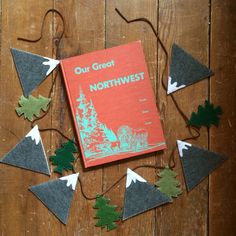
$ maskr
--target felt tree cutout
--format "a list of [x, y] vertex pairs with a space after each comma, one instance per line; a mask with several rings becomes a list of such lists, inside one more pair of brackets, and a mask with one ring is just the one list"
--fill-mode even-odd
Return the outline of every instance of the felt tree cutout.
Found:
[[220, 106], [214, 107], [214, 104], [210, 103], [209, 101], [205, 101], [205, 102], [204, 106], [199, 105], [197, 113], [193, 112], [189, 121], [188, 124], [196, 127], [199, 128], [202, 126], [207, 126], [209, 129], [212, 124], [218, 127], [220, 121], [220, 117], [219, 116], [223, 113], [221, 108]]
[[177, 174], [167, 166], [164, 170], [161, 171], [158, 175], [160, 178], [155, 184], [158, 188], [160, 191], [164, 193], [170, 197], [178, 197], [182, 192], [182, 191], [180, 187], [180, 183], [176, 178]]
[[115, 205], [109, 205], [110, 200], [104, 196], [98, 195], [96, 197], [96, 202], [94, 206], [95, 209], [98, 209], [96, 214], [95, 218], [98, 218], [98, 220], [96, 224], [96, 226], [101, 227], [107, 227], [107, 229], [108, 231], [116, 228], [117, 226], [117, 224], [113, 221], [117, 221], [120, 220], [121, 216], [121, 212], [118, 212], [114, 210], [118, 207]]
[[24, 118], [28, 119], [29, 121], [33, 121], [33, 118], [34, 116], [39, 117], [41, 108], [45, 113], [51, 100], [50, 98], [46, 98], [40, 95], [38, 96], [40, 97], [36, 98], [31, 95], [27, 98], [22, 95], [20, 98], [19, 103], [20, 107], [15, 108], [17, 113], [19, 117], [20, 116], [23, 114], [24, 114]]
[[65, 171], [72, 170], [73, 170], [73, 165], [70, 163], [72, 163], [76, 160], [75, 159], [72, 153], [75, 153], [77, 150], [72, 140], [69, 140], [69, 141], [63, 144], [62, 143], [62, 147], [57, 149], [55, 152], [56, 155], [50, 156], [49, 159], [52, 163], [53, 165], [57, 165], [58, 166], [54, 168], [54, 172], [61, 174], [62, 174], [64, 169]]

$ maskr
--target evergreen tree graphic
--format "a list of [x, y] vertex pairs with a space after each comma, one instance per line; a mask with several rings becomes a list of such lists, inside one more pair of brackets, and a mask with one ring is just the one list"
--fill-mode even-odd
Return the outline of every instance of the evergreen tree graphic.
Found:
[[79, 96], [76, 101], [78, 102], [76, 113], [76, 120], [78, 125], [80, 138], [82, 143], [85, 158], [86, 157], [104, 157], [112, 154], [119, 153], [127, 151], [140, 151], [148, 148], [148, 144], [147, 139], [148, 134], [145, 130], [141, 129], [133, 129], [127, 125], [121, 125], [117, 131], [117, 134], [105, 124], [99, 121], [97, 112], [92, 101], [87, 99], [81, 88], [79, 90]]
[[61, 148], [59, 148], [55, 151], [55, 155], [49, 157], [49, 160], [53, 163], [51, 164], [58, 166], [54, 168], [54, 172], [61, 174], [62, 174], [64, 169], [65, 171], [72, 170], [73, 170], [73, 166], [72, 163], [76, 160], [74, 156], [73, 155], [77, 150], [72, 140], [69, 140], [69, 141], [63, 144]]
[[96, 214], [96, 218], [98, 218], [98, 220], [96, 224], [96, 226], [101, 227], [107, 227], [108, 230], [111, 230], [117, 227], [116, 223], [113, 221], [117, 221], [120, 220], [121, 216], [121, 213], [116, 211], [117, 206], [113, 205], [109, 205], [110, 200], [104, 196], [98, 195], [96, 197], [96, 202], [94, 206], [95, 209], [98, 209]]
[[84, 130], [86, 132], [90, 131], [88, 129], [89, 118], [88, 115], [88, 106], [89, 104], [86, 99], [84, 94], [83, 94], [81, 90], [80, 96], [77, 101], [79, 101], [79, 105], [78, 107], [81, 111], [82, 109], [82, 117], [81, 122], [82, 130]]
[[93, 105], [92, 101], [90, 101], [89, 109], [90, 111], [90, 121], [91, 127], [92, 129], [96, 128], [97, 124], [97, 114]]
[[155, 184], [158, 188], [160, 191], [164, 193], [170, 197], [178, 197], [182, 192], [181, 188], [180, 187], [180, 183], [176, 178], [177, 174], [173, 171], [167, 166], [164, 170], [161, 171], [158, 175], [160, 178]]

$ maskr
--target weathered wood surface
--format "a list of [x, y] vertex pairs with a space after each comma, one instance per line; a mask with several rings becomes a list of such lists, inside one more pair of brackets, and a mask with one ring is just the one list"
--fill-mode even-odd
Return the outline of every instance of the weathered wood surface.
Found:
[[222, 2], [218, 0], [213, 0], [211, 10], [212, 10], [211, 21], [212, 25], [211, 30], [211, 35], [210, 64], [215, 73], [214, 79], [210, 82], [210, 97], [213, 102], [220, 105], [223, 109], [224, 113], [221, 124], [220, 130], [212, 128], [209, 135], [209, 141], [210, 149], [213, 150], [224, 153], [229, 157], [228, 161], [220, 168], [210, 176], [209, 184], [209, 231], [210, 235], [235, 235], [236, 229], [235, 218], [236, 220], [236, 177], [235, 179], [236, 157], [235, 151], [236, 143], [236, 58], [236, 29], [235, 25], [236, 21], [236, 2], [228, 0]]
[[[210, 98], [214, 103], [222, 106], [224, 113], [220, 128], [201, 129], [201, 137], [194, 143], [228, 155], [229, 159], [226, 163], [190, 193], [184, 192], [174, 203], [148, 212], [121, 223], [117, 229], [111, 232], [95, 227], [93, 201], [88, 201], [83, 198], [79, 186], [75, 194], [67, 226], [62, 225], [28, 190], [28, 186], [49, 180], [46, 176], [4, 165], [0, 167], [1, 190], [1, 235], [7, 236], [24, 235], [130, 235], [160, 235], [164, 236], [175, 235], [234, 235], [236, 228], [235, 220], [236, 216], [235, 168], [236, 164], [235, 155], [236, 121], [235, 108], [236, 70], [235, 66], [236, 40], [236, 1], [202, 0], [195, 1], [181, 0], [116, 0], [66, 0], [37, 1], [33, 0], [1, 0], [1, 39], [0, 118], [0, 157], [9, 151], [30, 128], [30, 124], [22, 118], [17, 117], [14, 109], [22, 92], [10, 53], [9, 48], [14, 47], [50, 57], [55, 57], [55, 39], [61, 35], [62, 23], [56, 14], [51, 14], [47, 17], [42, 40], [35, 44], [17, 41], [17, 37], [38, 38], [42, 19], [45, 12], [52, 7], [59, 10], [65, 18], [66, 31], [60, 46], [60, 57], [63, 58], [138, 40], [142, 41], [153, 87], [156, 94], [164, 128], [168, 149], [163, 152], [87, 170], [82, 167], [82, 162], [78, 161], [76, 168], [80, 173], [80, 178], [85, 184], [85, 192], [91, 197], [110, 186], [118, 178], [125, 173], [127, 167], [134, 167], [141, 164], [166, 164], [171, 150], [177, 139], [182, 139], [188, 135], [184, 122], [161, 86], [160, 77], [163, 68], [165, 57], [149, 27], [142, 22], [127, 24], [114, 12], [115, 6], [129, 19], [140, 17], [147, 17], [154, 25], [169, 52], [173, 41], [185, 48], [201, 61], [211, 66], [215, 73], [211, 80], [205, 80], [176, 93], [175, 96], [188, 117], [205, 99]], [[40, 127], [55, 127], [60, 129], [67, 135], [72, 137], [74, 132], [69, 106], [63, 83], [59, 75], [54, 90], [51, 110], [45, 119], [39, 122]], [[42, 135], [47, 154], [49, 155], [65, 140], [55, 133], [47, 132]], [[122, 207], [124, 192], [124, 180], [106, 195], [112, 199], [112, 203]], [[52, 76], [40, 85], [33, 94], [47, 96], [51, 83]], [[155, 171], [148, 169], [141, 169], [137, 171], [153, 184], [156, 179]], [[180, 164], [176, 155], [178, 177], [184, 187], [184, 181]], [[58, 177], [55, 173], [49, 179]], [[14, 132], [16, 136], [12, 135], [8, 129]]]

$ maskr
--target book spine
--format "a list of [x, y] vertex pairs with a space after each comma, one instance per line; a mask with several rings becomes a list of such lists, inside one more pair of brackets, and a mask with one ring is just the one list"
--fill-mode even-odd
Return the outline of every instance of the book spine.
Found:
[[[64, 82], [66, 89], [67, 93], [70, 106], [72, 114], [73, 120], [75, 127], [77, 136], [79, 143], [80, 148], [82, 148], [82, 144], [80, 139], [79, 132], [77, 124], [75, 115], [76, 111], [74, 109], [71, 97], [71, 92], [69, 88], [67, 80], [66, 71], [63, 65], [63, 61], [60, 61], [60, 65], [62, 70]], [[83, 153], [83, 151], [81, 151], [82, 156], [85, 168], [87, 168], [88, 167], [84, 156]]]

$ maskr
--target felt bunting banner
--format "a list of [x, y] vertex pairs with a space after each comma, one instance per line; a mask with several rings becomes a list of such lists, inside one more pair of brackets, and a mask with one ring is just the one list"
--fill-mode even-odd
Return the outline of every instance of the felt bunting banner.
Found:
[[77, 150], [77, 148], [75, 146], [73, 141], [71, 140], [67, 141], [69, 142], [64, 143], [60, 146], [63, 146], [55, 151], [55, 155], [49, 157], [49, 160], [53, 163], [51, 164], [58, 166], [54, 168], [54, 172], [58, 173], [62, 175], [64, 169], [65, 171], [72, 170], [74, 169], [73, 164], [75, 161], [76, 160], [74, 156], [73, 155]]
[[176, 179], [177, 173], [172, 170], [167, 166], [162, 171], [158, 173], [158, 175], [160, 178], [155, 184], [155, 186], [157, 186], [159, 190], [167, 195], [172, 198], [173, 197], [178, 197], [182, 192], [180, 185], [180, 182]]
[[59, 61], [46, 57], [45, 57], [28, 52], [13, 48], [11, 48], [11, 51], [12, 55], [18, 74], [21, 84], [23, 91], [25, 97], [28, 97], [31, 92], [53, 71], [59, 63]]
[[31, 95], [29, 95], [29, 98], [25, 98], [23, 95], [20, 97], [19, 104], [20, 106], [16, 108], [16, 113], [17, 111], [18, 116], [20, 116], [24, 114], [24, 118], [30, 120], [28, 121], [33, 121], [34, 117], [38, 117], [40, 116], [40, 112], [42, 109], [45, 113], [47, 111], [49, 103], [50, 103], [51, 99], [49, 98], [44, 97], [40, 95], [38, 96], [40, 97], [36, 98]]
[[204, 105], [199, 105], [198, 110], [196, 113], [194, 111], [191, 115], [191, 117], [188, 123], [189, 125], [194, 126], [198, 128], [201, 128], [201, 126], [205, 126], [209, 128], [212, 126], [210, 125], [214, 125], [218, 127], [220, 122], [220, 116], [221, 116], [223, 112], [220, 106], [215, 107], [214, 104], [213, 104], [206, 100]]
[[173, 44], [172, 48], [171, 59], [170, 70], [170, 74], [168, 80], [168, 85], [167, 94], [170, 94], [178, 90], [204, 79], [213, 75], [213, 72], [187, 52], [176, 44]]
[[172, 198], [158, 190], [155, 186], [149, 183], [139, 175], [133, 171], [129, 169], [127, 169], [126, 189], [125, 192], [123, 215], [123, 220], [127, 220], [127, 219], [144, 212], [146, 211], [162, 205], [168, 203], [172, 202]]
[[117, 226], [118, 225], [114, 222], [120, 220], [121, 216], [121, 213], [117, 211], [116, 210], [117, 207], [118, 206], [109, 204], [110, 200], [104, 196], [98, 195], [96, 197], [96, 202], [94, 206], [95, 209], [97, 209], [97, 212], [95, 218], [99, 220], [97, 221], [96, 226], [99, 227], [103, 227], [101, 228], [107, 227], [107, 229], [108, 231], [116, 228]]
[[69, 212], [71, 205], [72, 200], [76, 186], [79, 174], [80, 173], [76, 173], [71, 175], [65, 176], [58, 179], [49, 181], [35, 186], [30, 187], [29, 190], [51, 211], [62, 223], [66, 224], [68, 219]]
[[177, 143], [179, 152], [180, 160], [182, 164], [185, 179], [187, 190], [190, 191], [195, 187], [214, 170], [222, 164], [226, 159], [226, 157], [221, 154], [215, 153], [198, 147], [189, 143], [178, 140], [177, 139]]
[[37, 124], [11, 151], [5, 155], [1, 161], [0, 162], [6, 164], [18, 167], [36, 172], [42, 173], [48, 175], [50, 175], [50, 171], [47, 160], [44, 148], [38, 128]]

